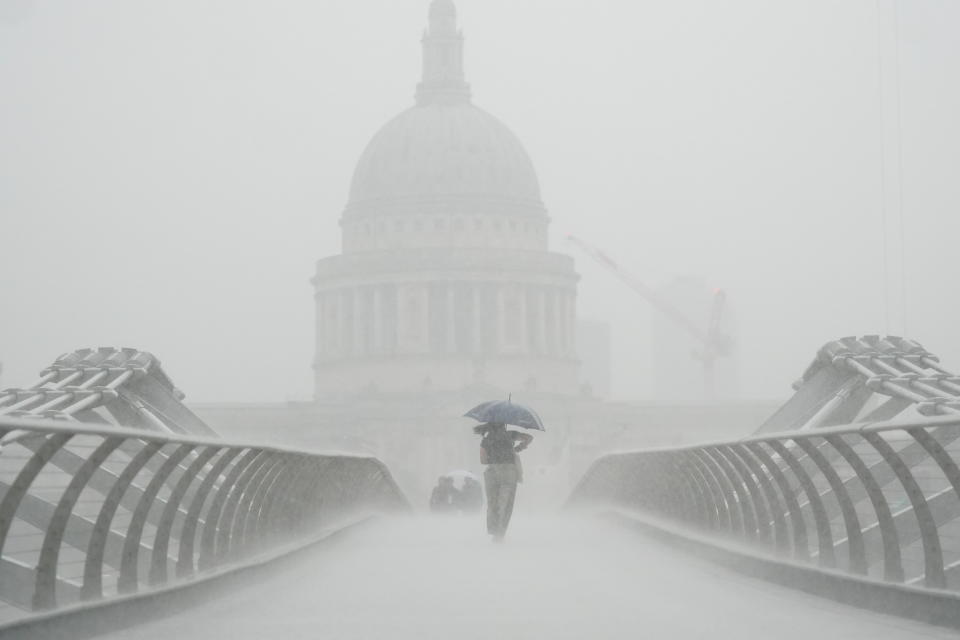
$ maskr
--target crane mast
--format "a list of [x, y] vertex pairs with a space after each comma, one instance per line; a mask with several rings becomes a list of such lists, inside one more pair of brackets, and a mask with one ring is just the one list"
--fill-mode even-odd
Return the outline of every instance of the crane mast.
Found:
[[715, 395], [715, 377], [714, 364], [717, 358], [729, 354], [729, 339], [720, 331], [720, 324], [726, 300], [726, 294], [721, 288], [714, 289], [709, 316], [705, 328], [700, 326], [636, 276], [625, 270], [606, 253], [576, 236], [569, 234], [567, 240], [613, 274], [624, 283], [697, 341], [699, 349], [693, 356], [700, 361], [703, 368], [705, 394], [709, 399]]

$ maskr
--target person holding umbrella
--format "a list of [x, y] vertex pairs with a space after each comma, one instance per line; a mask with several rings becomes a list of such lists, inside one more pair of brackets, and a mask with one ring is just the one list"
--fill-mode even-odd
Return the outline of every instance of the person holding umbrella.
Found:
[[528, 434], [506, 429], [507, 424], [533, 429], [544, 430], [541, 420], [533, 410], [509, 401], [505, 402], [488, 402], [477, 406], [465, 415], [485, 422], [473, 428], [474, 432], [481, 436], [481, 463], [485, 465], [484, 480], [487, 498], [487, 531], [497, 543], [503, 540], [511, 518], [518, 484], [523, 479], [518, 453], [528, 447], [534, 438]]

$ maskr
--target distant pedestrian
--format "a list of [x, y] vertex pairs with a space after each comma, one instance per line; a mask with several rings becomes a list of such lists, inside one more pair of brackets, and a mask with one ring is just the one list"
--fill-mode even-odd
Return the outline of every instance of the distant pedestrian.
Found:
[[439, 477], [437, 486], [433, 489], [430, 500], [430, 510], [437, 513], [447, 513], [455, 510], [459, 501], [459, 492], [455, 487], [453, 483], [453, 478], [445, 476]]
[[518, 453], [526, 448], [533, 439], [530, 435], [515, 431], [508, 431], [503, 423], [492, 422], [479, 425], [473, 429], [481, 438], [481, 463], [487, 465], [484, 475], [487, 501], [487, 532], [498, 542], [503, 540], [511, 518], [518, 484], [522, 479], [522, 470]]
[[459, 492], [459, 497], [458, 504], [461, 511], [466, 512], [474, 512], [479, 510], [483, 504], [483, 490], [479, 482], [474, 477], [466, 476], [463, 481], [463, 485]]

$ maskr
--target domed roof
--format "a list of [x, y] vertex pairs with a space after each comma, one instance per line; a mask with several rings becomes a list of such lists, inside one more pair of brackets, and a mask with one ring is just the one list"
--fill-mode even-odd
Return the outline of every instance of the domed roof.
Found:
[[431, 102], [410, 108], [386, 124], [373, 138], [364, 151], [355, 170], [350, 191], [350, 206], [377, 201], [445, 196], [465, 196], [514, 201], [541, 207], [538, 179], [530, 159], [518, 138], [496, 118], [467, 102], [453, 103]]
[[463, 68], [463, 37], [456, 24], [456, 9], [452, 0], [432, 0], [428, 28], [423, 38], [423, 74], [416, 93], [416, 105], [391, 120], [370, 141], [355, 169], [345, 214], [380, 214], [467, 211], [480, 213], [495, 211], [515, 215], [544, 215], [537, 177], [530, 159], [517, 137], [500, 121], [472, 104]]

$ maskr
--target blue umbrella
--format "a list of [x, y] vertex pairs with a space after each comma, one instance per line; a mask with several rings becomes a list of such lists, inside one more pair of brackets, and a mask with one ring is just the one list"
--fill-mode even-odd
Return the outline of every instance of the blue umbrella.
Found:
[[542, 421], [534, 410], [522, 404], [513, 403], [509, 401], [488, 401], [480, 404], [463, 415], [482, 422], [501, 423], [516, 426], [523, 428], [545, 431]]

